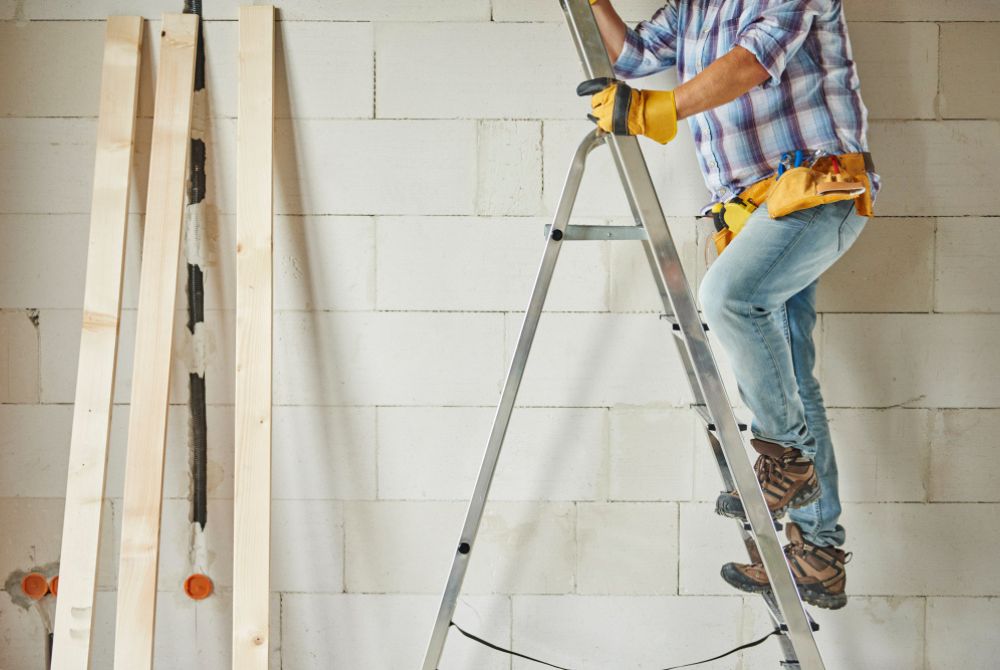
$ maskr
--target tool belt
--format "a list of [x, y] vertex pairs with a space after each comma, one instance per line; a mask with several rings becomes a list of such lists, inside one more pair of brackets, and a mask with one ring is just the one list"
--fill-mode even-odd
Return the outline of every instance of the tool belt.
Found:
[[717, 230], [712, 239], [720, 255], [724, 249], [741, 230], [752, 213], [767, 201], [770, 218], [779, 218], [798, 211], [834, 202], [853, 199], [858, 215], [870, 218], [873, 214], [869, 173], [875, 171], [870, 152], [821, 156], [808, 166], [792, 167], [753, 184], [733, 199], [713, 206], [712, 217]]

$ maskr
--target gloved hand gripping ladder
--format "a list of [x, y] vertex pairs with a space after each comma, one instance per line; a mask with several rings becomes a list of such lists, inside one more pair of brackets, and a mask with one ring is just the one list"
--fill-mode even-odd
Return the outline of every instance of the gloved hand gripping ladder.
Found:
[[[597, 130], [588, 134], [576, 152], [546, 240], [543, 257], [501, 397], [482, 464], [421, 670], [437, 670], [442, 654], [520, 384], [562, 242], [593, 239], [642, 239], [677, 346], [687, 373], [695, 402], [693, 407], [707, 424], [707, 434], [727, 490], [738, 490], [749, 520], [740, 529], [752, 560], [761, 560], [770, 580], [773, 595], [765, 597], [774, 623], [782, 632], [779, 638], [784, 656], [782, 667], [803, 670], [825, 670], [812, 632], [817, 628], [804, 609], [778, 538], [774, 524], [746, 452], [741, 431], [746, 429], [735, 418], [706, 336], [707, 326], [702, 322], [636, 137], [609, 135]], [[589, 152], [603, 143], [609, 147], [620, 176], [636, 225], [615, 227], [571, 226], [569, 221]], [[587, 79], [614, 76], [588, 0], [560, 0]]]

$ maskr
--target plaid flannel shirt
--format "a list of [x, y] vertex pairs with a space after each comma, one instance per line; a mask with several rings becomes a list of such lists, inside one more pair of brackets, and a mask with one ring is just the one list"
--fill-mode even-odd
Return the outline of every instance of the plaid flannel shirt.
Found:
[[[614, 66], [616, 74], [623, 79], [645, 76], [675, 66], [681, 83], [690, 79], [738, 45], [750, 51], [770, 75], [769, 79], [734, 101], [689, 118], [701, 168], [713, 203], [730, 199], [750, 185], [774, 173], [782, 153], [802, 149], [820, 150], [836, 154], [867, 151], [867, 111], [863, 102], [841, 0], [671, 0], [650, 19], [627, 31], [624, 47]], [[878, 175], [871, 175], [874, 195], [878, 188]]]

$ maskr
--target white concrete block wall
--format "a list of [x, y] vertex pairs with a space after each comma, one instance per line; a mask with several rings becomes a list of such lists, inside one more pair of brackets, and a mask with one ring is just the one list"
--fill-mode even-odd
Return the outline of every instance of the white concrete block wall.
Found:
[[39, 338], [34, 321], [38, 318], [38, 310], [0, 310], [0, 401], [7, 403], [28, 403], [39, 402]]
[[[556, 2], [528, 0], [280, 0], [277, 68], [275, 359], [271, 668], [412, 668], [421, 656], [541, 251], [543, 226], [554, 209], [573, 150], [587, 130], [586, 103], [573, 95], [581, 75]], [[837, 448], [850, 550], [848, 609], [817, 614], [829, 667], [892, 670], [988, 669], [1000, 665], [998, 592], [1000, 432], [1000, 311], [996, 273], [1000, 260], [999, 113], [1000, 4], [993, 0], [844, 0], [872, 124], [871, 141], [885, 184], [874, 222], [819, 285], [818, 366]], [[564, 248], [456, 621], [491, 639], [576, 667], [656, 668], [701, 657], [759, 635], [770, 627], [758, 600], [734, 594], [718, 577], [719, 563], [743, 556], [736, 532], [711, 510], [721, 482], [694, 416], [640, 247], [633, 243], [580, 243]], [[182, 6], [159, 0], [0, 0], [0, 531], [0, 577], [58, 560], [79, 335], [104, 17], [137, 12], [147, 17], [119, 368], [99, 574], [95, 668], [110, 663], [136, 303], [160, 14]], [[209, 217], [205, 244], [210, 462], [206, 568], [219, 589], [213, 599], [193, 604], [179, 584], [190, 571], [187, 364], [190, 347], [179, 311], [168, 436], [156, 667], [228, 668], [231, 595], [236, 61], [238, 1], [206, 2]], [[668, 148], [642, 142], [692, 286], [705, 272], [706, 226], [693, 218], [706, 196], [686, 127]], [[576, 210], [580, 224], [629, 224], [629, 212], [608, 156], [595, 151]], [[42, 668], [41, 620], [0, 594], [0, 668]], [[441, 670], [527, 670], [527, 666], [452, 635]], [[770, 644], [711, 667], [746, 670], [775, 667], [775, 649]], [[630, 22], [652, 14], [658, 0], [618, 0]], [[661, 88], [676, 84], [669, 72], [640, 83]]]

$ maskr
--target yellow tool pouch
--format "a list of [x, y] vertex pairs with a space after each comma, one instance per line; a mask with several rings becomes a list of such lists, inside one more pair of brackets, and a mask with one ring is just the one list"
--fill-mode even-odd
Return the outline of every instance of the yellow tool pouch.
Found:
[[838, 201], [855, 199], [866, 192], [866, 186], [862, 183], [840, 175], [824, 174], [812, 168], [806, 167], [797, 167], [787, 171], [776, 181], [767, 197], [768, 211], [771, 218], [780, 218], [799, 211]]
[[871, 187], [867, 172], [875, 170], [870, 155], [862, 153], [852, 153], [839, 156], [825, 156], [819, 159], [810, 167], [791, 168], [778, 178], [765, 196], [771, 218], [779, 218], [801, 210], [843, 200], [855, 200], [857, 213], [866, 217], [872, 217]]
[[[744, 203], [750, 203], [755, 207], [767, 203], [770, 218], [780, 218], [801, 210], [843, 200], [854, 200], [857, 214], [867, 217], [872, 217], [871, 186], [867, 172], [873, 171], [870, 155], [855, 153], [835, 157], [827, 156], [819, 159], [810, 167], [792, 168], [783, 173], [781, 177], [773, 176], [751, 185], [734, 200]], [[739, 216], [731, 217], [727, 211], [731, 202], [719, 205], [726, 226], [719, 229], [711, 238], [720, 254], [742, 228], [752, 209], [740, 221]], [[729, 226], [729, 218], [735, 218], [739, 222], [737, 226]]]

